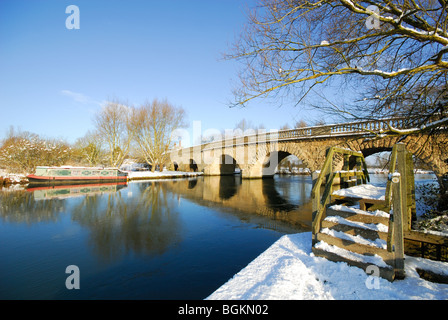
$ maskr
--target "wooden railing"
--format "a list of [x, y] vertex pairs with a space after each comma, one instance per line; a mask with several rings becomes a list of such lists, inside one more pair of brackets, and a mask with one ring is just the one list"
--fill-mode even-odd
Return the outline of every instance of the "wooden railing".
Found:
[[388, 245], [388, 249], [395, 247], [396, 255], [401, 256], [404, 252], [400, 252], [403, 242], [407, 240], [434, 245], [439, 247], [441, 246], [448, 247], [448, 237], [442, 235], [427, 233], [412, 229], [412, 221], [416, 220], [415, 183], [413, 165], [412, 154], [406, 150], [404, 143], [396, 143], [393, 148], [391, 155], [389, 173], [389, 178], [386, 186], [385, 203], [383, 210], [391, 213], [391, 217], [389, 225]]
[[[367, 167], [362, 153], [349, 150], [337, 147], [332, 147], [327, 150], [326, 158], [323, 167], [314, 183], [311, 194], [313, 210], [313, 216], [312, 229], [313, 235], [315, 235], [319, 232], [326, 206], [329, 204], [334, 183], [335, 178], [341, 178], [340, 183], [345, 186], [356, 184], [366, 183], [369, 179]], [[344, 158], [343, 171], [333, 171], [333, 159], [336, 154], [341, 154]], [[355, 166], [351, 168], [350, 165], [350, 157], [355, 157]], [[321, 196], [321, 190], [323, 182], [325, 182], [325, 188]], [[347, 179], [352, 177], [356, 177], [356, 181], [351, 179], [347, 181]], [[315, 242], [314, 236], [313, 243]]]
[[415, 212], [415, 200], [414, 179], [412, 156], [410, 152], [406, 151], [404, 144], [399, 143], [394, 145], [392, 150], [389, 171], [389, 175], [386, 187], [385, 201], [384, 210], [390, 213], [387, 243], [387, 250], [393, 254], [393, 262], [396, 278], [400, 279], [404, 278], [404, 255], [405, 251], [404, 244], [404, 231], [411, 229], [411, 216], [413, 211]]
[[[395, 275], [397, 279], [404, 277], [405, 240], [409, 240], [438, 245], [448, 246], [448, 237], [420, 232], [411, 228], [412, 222], [416, 217], [415, 186], [412, 154], [407, 151], [403, 143], [398, 143], [393, 146], [391, 155], [388, 180], [386, 185], [385, 200], [368, 200], [370, 206], [368, 210], [373, 211], [377, 209], [388, 212], [390, 216], [387, 240], [387, 249], [391, 254], [391, 263], [394, 267]], [[362, 153], [333, 147], [327, 150], [327, 155], [322, 170], [315, 182], [311, 193], [313, 208], [313, 220], [312, 224], [313, 240], [313, 246], [316, 241], [315, 236], [320, 230], [326, 207], [330, 205], [334, 179], [338, 177], [342, 178], [356, 176], [357, 178], [356, 185], [364, 183], [368, 180], [367, 169]], [[344, 158], [344, 170], [335, 172], [332, 171], [333, 156], [338, 153], [343, 154]], [[347, 170], [349, 161], [352, 156], [356, 157], [356, 167], [354, 171]], [[341, 179], [341, 187], [351, 186]], [[362, 208], [360, 199], [360, 209], [366, 210], [365, 204]], [[322, 185], [325, 181], [324, 190], [321, 195]]]

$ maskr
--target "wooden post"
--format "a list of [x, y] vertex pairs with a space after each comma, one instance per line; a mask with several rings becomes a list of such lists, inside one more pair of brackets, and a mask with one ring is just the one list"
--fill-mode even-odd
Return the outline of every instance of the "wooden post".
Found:
[[403, 279], [405, 277], [404, 264], [404, 247], [403, 224], [403, 216], [406, 211], [405, 198], [402, 193], [402, 185], [403, 183], [401, 174], [394, 173], [392, 179], [393, 208], [393, 238], [394, 264], [395, 278], [399, 279]]
[[[389, 167], [389, 175], [391, 175], [395, 172], [397, 156], [397, 145], [396, 143], [393, 147], [392, 151], [391, 156]], [[390, 209], [391, 199], [390, 200], [391, 193], [391, 178], [389, 178], [386, 186], [386, 190], [385, 197], [387, 211], [389, 207]]]
[[411, 228], [411, 223], [416, 220], [416, 213], [415, 190], [415, 185], [414, 168], [412, 156], [412, 153], [408, 152], [406, 154], [406, 173], [407, 189], [408, 187], [407, 194], [408, 219], [409, 226], [408, 224], [408, 230], [412, 229]]
[[[363, 170], [362, 165], [362, 161], [361, 157], [358, 157], [357, 155], [356, 160], [356, 170], [361, 171]], [[357, 176], [357, 185], [359, 185], [363, 183], [362, 178], [361, 176]]]
[[404, 210], [403, 221], [403, 227], [401, 228], [406, 228], [407, 231], [410, 225], [410, 221], [407, 208], [408, 208], [407, 199], [408, 201], [408, 190], [407, 183], [408, 185], [407, 172], [407, 152], [403, 143], [397, 143], [397, 170], [400, 174], [400, 187], [401, 199]]
[[[348, 154], [344, 154], [343, 157], [344, 157], [343, 168], [341, 168], [345, 171], [349, 171], [350, 170], [349, 167], [350, 155]], [[347, 188], [348, 186], [347, 180], [351, 178], [349, 177], [343, 177], [345, 178], [341, 178], [341, 183], [340, 181], [341, 187], [342, 188]]]
[[[316, 173], [314, 171], [313, 176], [313, 188], [314, 192], [312, 195], [312, 219], [313, 223], [312, 224], [312, 243], [314, 247], [314, 245], [316, 241], [316, 235], [319, 231], [320, 227], [320, 225], [316, 219], [318, 219], [318, 214], [320, 210], [320, 203], [321, 199], [320, 188], [320, 181], [317, 176], [315, 179], [315, 177]], [[315, 185], [317, 184], [318, 186]]]

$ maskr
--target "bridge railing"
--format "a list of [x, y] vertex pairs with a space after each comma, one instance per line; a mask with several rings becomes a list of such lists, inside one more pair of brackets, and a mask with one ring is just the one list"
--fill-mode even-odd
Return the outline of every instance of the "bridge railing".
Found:
[[284, 140], [341, 135], [365, 134], [369, 132], [376, 133], [389, 130], [389, 126], [399, 129], [404, 129], [409, 127], [409, 121], [405, 118], [387, 118], [376, 120], [368, 120], [318, 126], [314, 126], [274, 131], [257, 133], [241, 136], [236, 136], [191, 147], [186, 149], [200, 148], [204, 150], [256, 143], [265, 142], [274, 142]]

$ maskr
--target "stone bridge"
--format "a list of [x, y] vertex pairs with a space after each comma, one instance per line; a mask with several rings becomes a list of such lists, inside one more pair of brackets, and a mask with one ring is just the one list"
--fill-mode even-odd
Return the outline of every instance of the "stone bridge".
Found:
[[274, 175], [277, 166], [286, 156], [295, 155], [312, 172], [320, 169], [323, 164], [327, 148], [336, 146], [362, 152], [365, 157], [379, 152], [390, 151], [395, 143], [402, 142], [406, 144], [406, 148], [434, 171], [441, 183], [448, 177], [448, 133], [444, 130], [434, 135], [420, 134], [401, 136], [385, 135], [379, 139], [378, 134], [387, 132], [390, 126], [397, 129], [407, 129], [406, 119], [394, 118], [380, 120], [355, 122], [266, 132], [255, 134], [235, 137], [187, 148], [170, 150], [171, 168], [184, 171], [202, 171], [206, 175], [222, 175], [234, 173], [235, 168], [239, 168], [243, 178], [260, 178]]

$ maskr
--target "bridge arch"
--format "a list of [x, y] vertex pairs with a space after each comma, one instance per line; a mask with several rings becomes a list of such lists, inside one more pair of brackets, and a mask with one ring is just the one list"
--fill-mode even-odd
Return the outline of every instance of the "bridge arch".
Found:
[[448, 137], [445, 135], [428, 135], [421, 134], [417, 135], [413, 135], [382, 138], [383, 139], [366, 139], [364, 138], [349, 140], [343, 143], [348, 148], [361, 151], [365, 157], [380, 151], [388, 151], [392, 150], [393, 145], [399, 142], [404, 143], [408, 151], [410, 152], [432, 170], [435, 174], [439, 182], [440, 186], [448, 191], [448, 151]]
[[235, 169], [238, 168], [243, 171], [243, 168], [239, 165], [237, 161], [233, 156], [226, 153], [220, 153], [214, 156], [210, 164], [204, 168], [204, 174], [209, 175], [231, 175], [235, 173]]
[[272, 177], [281, 161], [282, 161], [287, 157], [292, 155], [301, 160], [304, 166], [311, 169], [309, 166], [312, 152], [307, 145], [302, 145], [300, 146], [295, 143], [284, 143], [267, 146], [263, 149], [259, 150], [257, 159], [247, 168], [246, 172], [243, 171], [243, 177], [249, 178]]
[[189, 170], [187, 171], [193, 172], [197, 172], [198, 170], [198, 165], [194, 159], [190, 159], [189, 162]]

